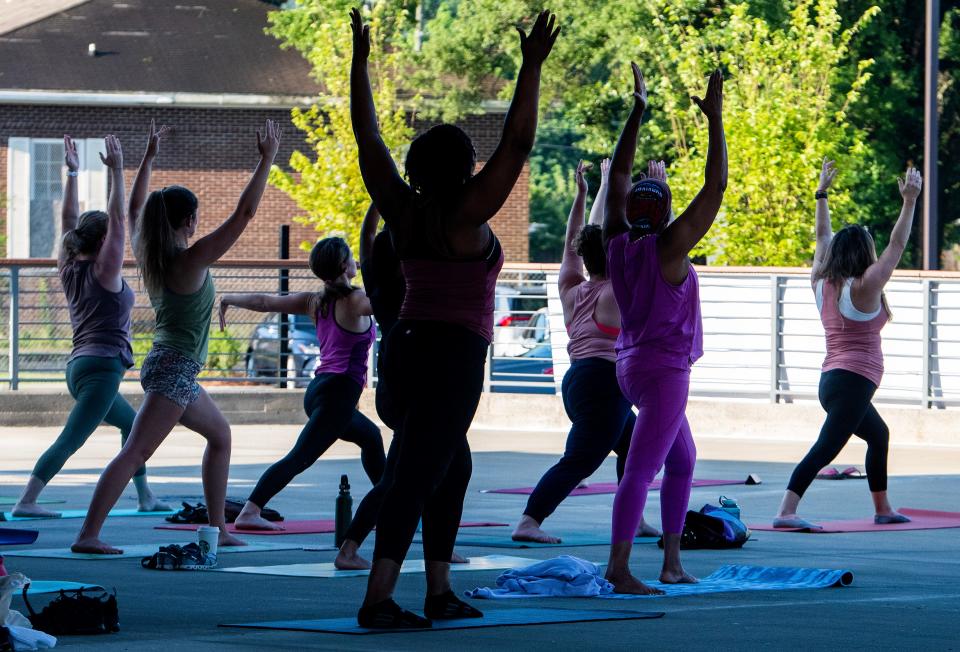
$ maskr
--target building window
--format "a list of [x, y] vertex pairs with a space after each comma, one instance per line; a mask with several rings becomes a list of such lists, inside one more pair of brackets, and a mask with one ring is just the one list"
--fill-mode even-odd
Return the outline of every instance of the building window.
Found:
[[[14, 258], [51, 258], [56, 256], [60, 238], [60, 212], [66, 169], [64, 162], [64, 147], [61, 139], [12, 138], [8, 139], [8, 176], [7, 181], [8, 203], [7, 236], [8, 247], [7, 256]], [[77, 139], [80, 167], [78, 181], [80, 211], [96, 208], [105, 209], [107, 189], [106, 171], [97, 154], [102, 148], [101, 139]]]

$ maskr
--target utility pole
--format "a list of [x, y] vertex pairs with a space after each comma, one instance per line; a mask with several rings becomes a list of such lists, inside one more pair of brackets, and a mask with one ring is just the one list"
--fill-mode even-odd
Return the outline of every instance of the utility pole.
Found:
[[937, 175], [938, 153], [938, 114], [937, 89], [939, 62], [938, 44], [939, 40], [940, 0], [926, 0], [925, 56], [924, 138], [922, 244], [924, 270], [937, 270], [940, 266], [938, 199], [938, 179]]

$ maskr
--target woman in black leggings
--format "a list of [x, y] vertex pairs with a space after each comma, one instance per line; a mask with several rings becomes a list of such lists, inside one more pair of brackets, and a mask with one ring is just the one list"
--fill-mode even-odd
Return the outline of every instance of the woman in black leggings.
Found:
[[898, 180], [903, 202], [899, 217], [891, 233], [888, 245], [878, 259], [872, 235], [861, 225], [849, 225], [833, 235], [827, 199], [828, 190], [836, 174], [834, 163], [824, 158], [816, 197], [816, 249], [811, 274], [811, 280], [826, 337], [826, 353], [819, 388], [819, 399], [827, 414], [817, 441], [793, 472], [773, 526], [777, 528], [822, 529], [796, 515], [799, 502], [819, 470], [837, 456], [853, 434], [867, 441], [866, 472], [875, 510], [875, 524], [905, 523], [911, 520], [892, 508], [887, 495], [887, 461], [889, 430], [871, 402], [884, 372], [880, 332], [891, 315], [883, 292], [907, 245], [917, 198], [923, 182], [918, 171], [908, 168], [904, 179]]
[[[521, 31], [522, 65], [500, 143], [482, 170], [474, 176], [476, 157], [471, 141], [458, 127], [440, 124], [418, 137], [411, 145], [405, 162], [409, 184], [402, 179], [380, 135], [367, 68], [369, 32], [356, 9], [352, 13], [354, 47], [351, 74], [351, 112], [363, 179], [393, 236], [406, 281], [406, 292], [399, 321], [388, 336], [384, 365], [402, 431], [394, 478], [379, 514], [373, 567], [357, 623], [368, 628], [429, 627], [432, 619], [479, 617], [481, 613], [457, 598], [449, 586], [449, 566], [472, 466], [466, 435], [479, 402], [488, 347], [492, 337], [494, 288], [503, 257], [501, 246], [487, 224], [508, 197], [533, 146], [536, 129], [541, 67], [555, 41], [554, 18], [545, 12], [539, 16], [529, 36]], [[425, 619], [402, 608], [391, 599], [400, 569], [422, 515], [426, 580]]]

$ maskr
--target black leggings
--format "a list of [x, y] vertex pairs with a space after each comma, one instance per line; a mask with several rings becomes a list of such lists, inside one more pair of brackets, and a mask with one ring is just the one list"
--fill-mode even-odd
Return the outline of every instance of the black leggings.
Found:
[[287, 455], [267, 469], [250, 495], [249, 501], [262, 508], [296, 476], [310, 467], [338, 438], [357, 444], [361, 449], [361, 460], [364, 470], [372, 483], [376, 484], [384, 473], [385, 457], [381, 435], [378, 427], [355, 408], [362, 390], [358, 383], [345, 374], [323, 373], [313, 379], [304, 396], [304, 410], [309, 417], [295, 445]]
[[822, 373], [819, 386], [819, 400], [827, 415], [817, 441], [793, 472], [787, 488], [801, 496], [813, 481], [820, 469], [832, 462], [846, 444], [852, 434], [867, 442], [867, 450], [865, 464], [870, 491], [877, 492], [887, 490], [887, 460], [889, 437], [889, 429], [872, 404], [871, 400], [877, 388], [870, 380], [856, 373], [840, 369]]
[[378, 516], [374, 560], [388, 559], [402, 564], [422, 516], [424, 558], [429, 561], [450, 562], [462, 512], [464, 496], [472, 473], [472, 463], [467, 434], [481, 397], [488, 343], [483, 337], [460, 326], [442, 322], [402, 320], [393, 327], [389, 336], [385, 362], [392, 404], [399, 417], [401, 435], [398, 439], [393, 483], [387, 490]]
[[632, 411], [630, 402], [622, 395], [616, 375], [616, 363], [599, 358], [575, 360], [563, 378], [562, 393], [565, 410], [572, 423], [562, 458], [544, 474], [529, 498], [524, 513], [541, 524], [580, 482], [597, 470], [612, 450], [617, 453], [617, 481], [622, 477], [625, 460], [636, 418]]

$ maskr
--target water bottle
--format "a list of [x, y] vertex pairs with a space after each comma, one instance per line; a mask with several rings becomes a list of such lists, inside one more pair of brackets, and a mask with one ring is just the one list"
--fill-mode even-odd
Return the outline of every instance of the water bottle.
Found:
[[720, 496], [719, 499], [720, 507], [724, 510], [738, 519], [741, 519], [741, 511], [737, 501], [735, 498], [731, 498], [724, 496]]
[[341, 546], [345, 538], [347, 530], [352, 522], [352, 498], [350, 494], [350, 487], [347, 475], [342, 475], [340, 482], [338, 495], [336, 499], [335, 514], [335, 544], [338, 549]]

